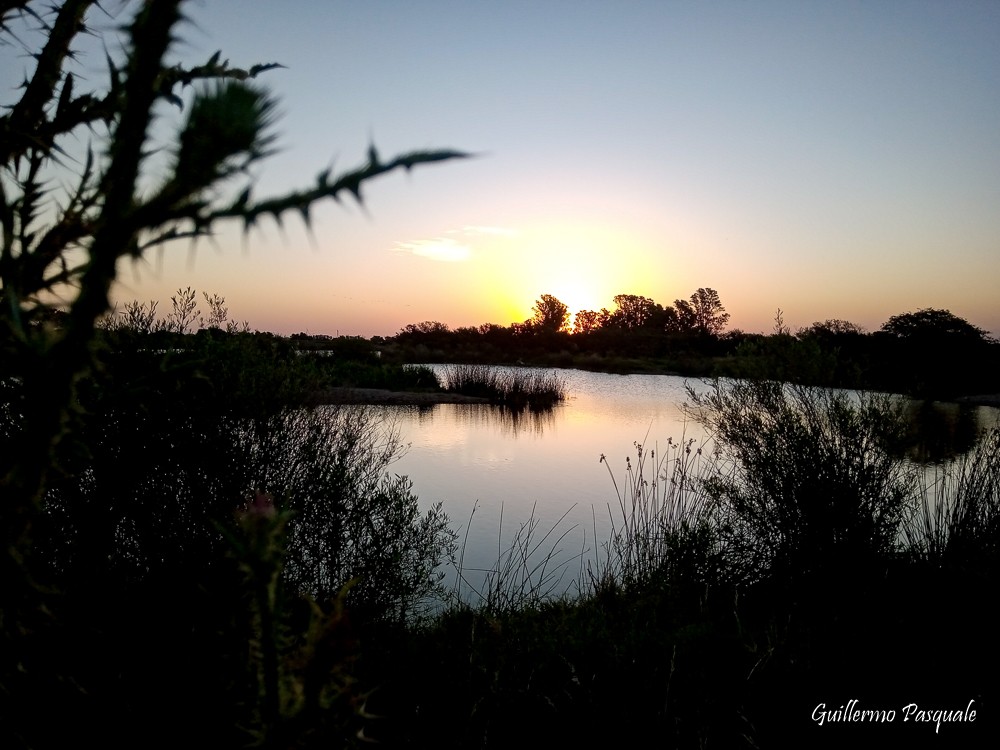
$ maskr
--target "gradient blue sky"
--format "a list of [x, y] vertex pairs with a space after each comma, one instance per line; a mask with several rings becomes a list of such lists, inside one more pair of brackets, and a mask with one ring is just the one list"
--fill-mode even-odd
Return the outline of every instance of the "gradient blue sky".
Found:
[[[893, 314], [928, 307], [947, 308], [989, 331], [1000, 332], [1000, 2], [545, 2], [307, 2], [303, 0], [211, 0], [190, 3], [176, 57], [199, 63], [219, 48], [236, 66], [275, 60], [287, 66], [263, 77], [280, 102], [279, 153], [255, 172], [258, 196], [306, 184], [322, 169], [358, 166], [372, 141], [384, 156], [411, 149], [454, 147], [478, 153], [478, 158], [381, 178], [367, 187], [365, 210], [331, 204], [318, 211], [312, 237], [294, 220], [282, 231], [267, 223], [245, 243], [235, 228], [192, 252], [185, 244], [168, 249], [142, 266], [123, 266], [118, 299], [168, 299], [173, 290], [187, 285], [226, 296], [233, 315], [264, 331], [391, 335], [407, 323], [437, 319], [452, 326], [523, 321], [541, 293], [555, 294], [574, 310], [608, 306], [616, 293], [642, 294], [666, 304], [703, 286], [716, 288], [737, 329], [768, 331], [779, 306], [792, 329], [829, 318], [845, 318], [874, 330]], [[85, 62], [100, 71], [102, 56]]]

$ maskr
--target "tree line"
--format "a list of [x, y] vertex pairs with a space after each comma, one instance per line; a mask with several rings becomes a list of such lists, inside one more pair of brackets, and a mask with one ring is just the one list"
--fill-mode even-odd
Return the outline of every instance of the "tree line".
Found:
[[[722, 333], [730, 318], [716, 290], [709, 288], [699, 288], [686, 300], [676, 299], [673, 305], [664, 306], [647, 297], [631, 294], [614, 295], [615, 310], [580, 310], [573, 318], [571, 326], [568, 306], [552, 294], [542, 294], [533, 307], [533, 316], [523, 322], [510, 324], [508, 331], [517, 336], [528, 336], [567, 333], [582, 335], [603, 331], [629, 332], [648, 331], [686, 335], [717, 336]], [[446, 333], [452, 329], [436, 320], [406, 325], [397, 335], [402, 337]], [[467, 333], [474, 330], [481, 334], [495, 333], [505, 327], [490, 323], [472, 329], [460, 328], [456, 331]]]
[[845, 319], [830, 319], [791, 331], [778, 309], [773, 331], [765, 334], [724, 329], [730, 318], [715, 289], [701, 287], [687, 299], [664, 306], [647, 297], [631, 294], [615, 295], [615, 310], [579, 311], [570, 326], [568, 307], [553, 295], [544, 294], [536, 301], [531, 319], [505, 326], [491, 324], [453, 329], [437, 320], [407, 325], [390, 339], [375, 338], [374, 344], [407, 361], [493, 361], [620, 371], [655, 371], [697, 376], [722, 376], [774, 380], [850, 388], [872, 388], [937, 398], [995, 393], [1000, 382], [1000, 344], [984, 330], [947, 310], [929, 308], [893, 315], [875, 332]]

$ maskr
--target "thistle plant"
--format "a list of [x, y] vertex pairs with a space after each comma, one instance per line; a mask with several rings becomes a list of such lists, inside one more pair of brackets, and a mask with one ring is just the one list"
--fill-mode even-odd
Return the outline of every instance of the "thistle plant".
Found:
[[[217, 52], [201, 65], [186, 65], [171, 58], [185, 4], [179, 0], [150, 0], [139, 5], [124, 27], [124, 47], [118, 53], [109, 39], [104, 82], [82, 84], [74, 63], [81, 40], [100, 33], [92, 26], [93, 16], [105, 11], [95, 0], [69, 0], [53, 5], [27, 0], [0, 5], [0, 46], [15, 47], [40, 34], [42, 41], [17, 101], [0, 113], [0, 374], [14, 418], [3, 436], [1, 478], [4, 500], [5, 549], [25, 549], [32, 516], [58, 466], [61, 452], [84, 449], [71, 443], [79, 382], [93, 365], [92, 352], [98, 321], [109, 311], [109, 295], [121, 259], [140, 259], [153, 249], [210, 236], [222, 222], [235, 221], [248, 231], [265, 217], [281, 222], [287, 214], [297, 215], [309, 226], [311, 208], [320, 201], [348, 196], [360, 202], [362, 185], [384, 173], [466, 156], [455, 150], [415, 151], [384, 160], [372, 146], [365, 164], [338, 175], [326, 169], [303, 189], [258, 199], [250, 186], [248, 170], [273, 153], [274, 99], [256, 79], [282, 66], [274, 61], [237, 68]], [[186, 113], [169, 148], [154, 140], [151, 125], [166, 108], [177, 107]], [[153, 153], [168, 153], [166, 166], [154, 165]]]
[[[251, 682], [244, 728], [256, 747], [289, 747], [303, 744], [309, 738], [323, 737], [342, 742], [353, 734], [361, 736], [364, 722], [372, 718], [365, 710], [366, 695], [362, 692], [352, 668], [360, 650], [344, 602], [356, 579], [347, 582], [325, 607], [313, 599], [297, 595], [286, 586], [283, 574], [286, 556], [288, 524], [296, 513], [278, 505], [270, 494], [256, 491], [252, 500], [237, 512], [235, 529], [222, 529], [229, 543], [229, 555], [237, 562], [248, 594], [248, 672]], [[297, 609], [306, 626], [300, 633], [290, 626]]]
[[[36, 633], [59, 643], [60, 625], [50, 614], [66, 582], [38, 550], [53, 547], [52, 507], [63, 487], [88, 492], [87, 466], [92, 446], [86, 439], [107, 415], [86, 410], [99, 387], [98, 330], [110, 309], [109, 296], [121, 262], [208, 237], [231, 221], [248, 232], [266, 218], [280, 223], [293, 214], [310, 227], [310, 210], [322, 200], [362, 199], [362, 186], [378, 175], [465, 156], [454, 150], [415, 151], [384, 160], [372, 146], [362, 166], [337, 174], [326, 168], [300, 190], [257, 197], [248, 172], [273, 153], [275, 101], [258, 79], [282, 66], [274, 61], [237, 68], [217, 52], [202, 64], [186, 65], [173, 52], [187, 5], [180, 0], [159, 0], [113, 5], [130, 16], [113, 38], [103, 39], [107, 63], [104, 78], [77, 65], [78, 54], [97, 37], [112, 8], [92, 0], [14, 0], [0, 3], [0, 53], [28, 51], [25, 79], [15, 101], [0, 107], [0, 550], [0, 578], [5, 582], [0, 607], [0, 694], [52, 697], [53, 686], [77, 684], [77, 676], [44, 666], [45, 648], [36, 647], [37, 659], [26, 659], [25, 634]], [[104, 540], [114, 539], [123, 515], [136, 510], [99, 497], [82, 520]], [[182, 331], [196, 322], [192, 293], [177, 295], [175, 326]], [[125, 312], [139, 328], [153, 325], [155, 310], [137, 306]], [[104, 566], [110, 561], [98, 545], [90, 548]], [[172, 136], [167, 113], [179, 112]], [[13, 732], [45, 730], [26, 724]], [[180, 472], [198, 483], [209, 477]], [[165, 518], [177, 508], [164, 506]]]
[[[168, 61], [184, 5], [178, 0], [154, 0], [142, 4], [127, 27], [127, 43], [117, 60], [109, 53], [106, 85], [83, 92], [73, 70], [75, 46], [83, 35], [94, 33], [88, 21], [99, 4], [85, 0], [69, 0], [53, 8], [34, 2], [3, 3], [0, 31], [11, 44], [21, 28], [47, 37], [20, 97], [0, 118], [0, 282], [0, 338], [7, 377], [22, 378], [25, 415], [22, 455], [4, 470], [4, 485], [22, 497], [37, 498], [44, 488], [51, 454], [65, 434], [76, 381], [89, 365], [95, 323], [106, 313], [119, 259], [134, 258], [182, 238], [195, 239], [210, 235], [221, 221], [237, 220], [247, 231], [266, 216], [278, 221], [294, 212], [309, 226], [311, 207], [321, 200], [349, 195], [360, 202], [362, 184], [381, 174], [465, 155], [453, 150], [410, 152], [385, 161], [372, 146], [365, 165], [337, 176], [324, 169], [308, 187], [282, 195], [257, 199], [249, 186], [247, 170], [273, 152], [274, 100], [255, 78], [282, 66], [273, 62], [238, 69], [216, 53], [203, 65], [186, 66]], [[195, 89], [176, 139], [167, 173], [147, 190], [149, 155], [155, 148], [149, 129], [161, 103], [184, 107], [183, 92], [189, 85]], [[88, 144], [82, 163], [76, 163], [68, 152], [72, 138]], [[242, 190], [225, 189], [240, 178], [248, 183]]]

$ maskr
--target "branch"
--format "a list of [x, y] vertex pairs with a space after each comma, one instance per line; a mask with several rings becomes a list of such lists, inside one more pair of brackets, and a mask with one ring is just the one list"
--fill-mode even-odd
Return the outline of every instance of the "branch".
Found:
[[93, 4], [93, 0], [67, 0], [59, 10], [44, 47], [36, 57], [37, 65], [23, 95], [8, 115], [0, 119], [0, 163], [9, 164], [11, 159], [36, 142], [34, 133], [45, 121], [45, 105], [54, 98], [55, 89], [62, 76], [62, 71], [65, 60], [70, 54], [71, 42], [79, 32], [85, 29], [83, 18], [88, 8]]
[[[248, 188], [228, 206], [209, 210], [204, 202], [198, 201], [187, 202], [169, 209], [156, 199], [135, 210], [135, 232], [146, 231], [161, 232], [155, 237], [142, 245], [141, 249], [182, 237], [192, 238], [209, 234], [214, 223], [226, 219], [242, 219], [245, 232], [258, 221], [260, 217], [270, 215], [280, 224], [282, 216], [291, 211], [301, 215], [307, 226], [311, 226], [310, 213], [313, 204], [328, 197], [339, 202], [341, 193], [348, 192], [362, 204], [361, 187], [363, 183], [380, 175], [402, 168], [408, 170], [418, 165], [472, 157], [469, 153], [453, 150], [421, 151], [400, 155], [388, 162], [380, 162], [373, 146], [369, 151], [369, 164], [347, 173], [330, 182], [328, 169], [318, 175], [316, 185], [312, 188], [257, 202], [251, 202]], [[175, 228], [164, 228], [185, 220], [193, 223], [193, 229], [181, 231]]]
[[369, 153], [370, 159], [367, 165], [342, 175], [333, 182], [329, 182], [329, 169], [319, 174], [316, 187], [255, 203], [249, 203], [249, 196], [245, 193], [228, 207], [214, 211], [200, 218], [202, 223], [210, 223], [223, 218], [243, 218], [245, 228], [250, 228], [262, 215], [270, 215], [280, 222], [280, 216], [290, 211], [298, 211], [309, 225], [309, 211], [312, 205], [322, 199], [331, 198], [339, 202], [341, 193], [346, 191], [359, 203], [363, 203], [361, 188], [363, 183], [377, 176], [402, 168], [408, 171], [417, 165], [472, 157], [469, 153], [451, 150], [413, 152], [399, 156], [385, 163], [379, 161], [375, 149], [371, 148]]
[[179, 83], [182, 89], [197, 80], [211, 79], [216, 80], [224, 80], [228, 79], [242, 81], [254, 78], [261, 73], [274, 69], [286, 67], [278, 63], [257, 64], [248, 69], [234, 68], [229, 66], [228, 60], [218, 63], [221, 52], [217, 50], [205, 64], [189, 68], [178, 65], [163, 70], [157, 82], [157, 89], [160, 95], [179, 107], [183, 106], [182, 100], [172, 91]]

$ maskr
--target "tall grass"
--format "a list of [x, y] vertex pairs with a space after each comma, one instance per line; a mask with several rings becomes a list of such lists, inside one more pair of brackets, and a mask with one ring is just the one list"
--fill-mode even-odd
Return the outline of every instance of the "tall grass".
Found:
[[912, 555], [935, 565], [996, 565], [1000, 556], [1000, 427], [993, 427], [985, 432], [970, 451], [949, 462], [934, 465], [930, 470], [917, 510], [904, 528], [904, 538]]
[[499, 368], [486, 365], [459, 365], [446, 368], [442, 377], [442, 385], [446, 391], [488, 399], [492, 403], [515, 409], [545, 410], [566, 399], [566, 385], [555, 373], [536, 370]]
[[664, 450], [648, 449], [642, 444], [635, 442], [636, 460], [627, 457], [624, 481], [620, 486], [605, 456], [600, 460], [607, 465], [616, 496], [617, 510], [609, 503], [610, 535], [603, 544], [604, 558], [597, 557], [587, 571], [588, 584], [594, 591], [610, 585], [630, 589], [658, 582], [705, 581], [719, 577], [721, 560], [717, 534], [713, 528], [712, 508], [706, 501], [703, 480], [712, 463], [704, 445], [682, 437], [678, 443], [669, 438]]
[[[568, 591], [572, 583], [566, 581], [566, 574], [574, 557], [566, 557], [561, 546], [577, 526], [564, 526], [564, 522], [575, 506], [571, 506], [548, 530], [542, 531], [533, 506], [529, 519], [521, 523], [511, 539], [504, 542], [503, 511], [501, 507], [497, 539], [497, 558], [490, 568], [477, 568], [466, 566], [464, 561], [469, 531], [478, 506], [476, 502], [473, 509], [460, 555], [455, 564], [457, 574], [452, 603], [462, 606], [470, 605], [479, 611], [492, 616], [513, 613], [537, 606]], [[472, 582], [472, 573], [482, 578], [480, 583]]]
[[[636, 441], [622, 478], [604, 458], [614, 495], [607, 507], [609, 529], [591, 557], [584, 539], [576, 588], [581, 599], [611, 589], [632, 591], [695, 585], [748, 584], [765, 580], [813, 580], [813, 575], [842, 575], [873, 570], [891, 561], [922, 559], [941, 565], [995, 565], [1000, 559], [1000, 427], [987, 432], [972, 451], [951, 463], [938, 465], [930, 482], [921, 485], [922, 469], [901, 455], [897, 445], [907, 425], [900, 401], [884, 394], [851, 394], [842, 391], [750, 381], [718, 381], [687, 408], [711, 433], [703, 442], [684, 438], [654, 447]], [[464, 585], [487, 612], [509, 612], [566, 594], [573, 586], [561, 547], [574, 528], [541, 530], [533, 513], [506, 545], [498, 539], [496, 563], [489, 569], [464, 568], [459, 560], [458, 599]], [[471, 573], [482, 575], [482, 584], [470, 585]], [[592, 539], [600, 540], [596, 510]]]

